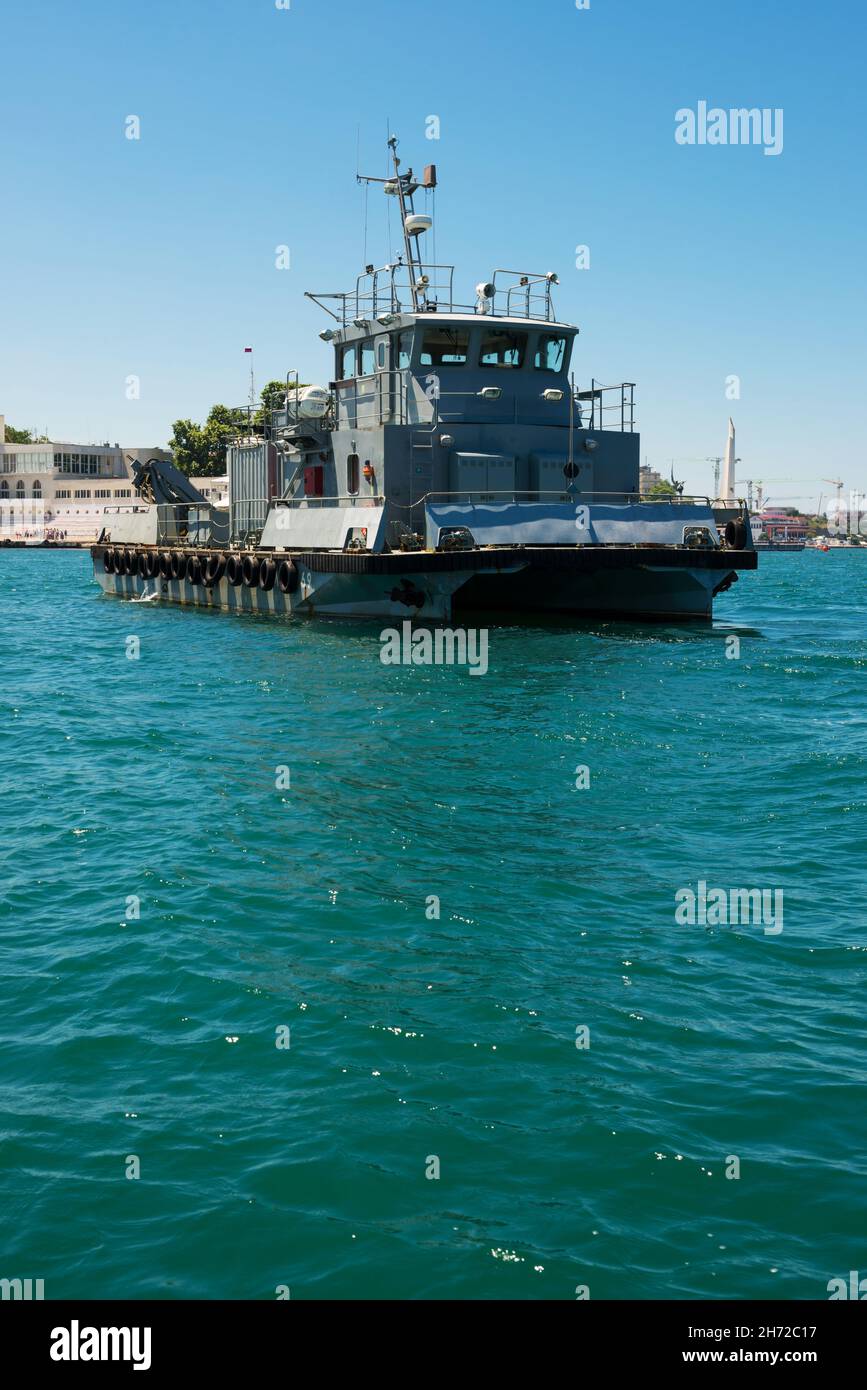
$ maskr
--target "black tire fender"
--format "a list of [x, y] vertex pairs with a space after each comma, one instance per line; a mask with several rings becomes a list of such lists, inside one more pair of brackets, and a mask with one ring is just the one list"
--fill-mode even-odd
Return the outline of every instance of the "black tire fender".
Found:
[[286, 595], [291, 595], [296, 592], [299, 582], [299, 576], [297, 568], [291, 559], [282, 559], [277, 568], [277, 584], [280, 592]]
[[276, 577], [277, 567], [272, 557], [264, 557], [261, 561], [259, 567], [258, 586], [264, 591], [269, 591], [273, 589]]
[[741, 551], [745, 549], [747, 537], [746, 525], [743, 519], [739, 517], [726, 522], [724, 533], [726, 544], [730, 549]]
[[218, 584], [222, 579], [226, 569], [226, 560], [225, 556], [218, 554], [211, 554], [206, 557], [204, 568], [204, 573], [205, 583], [210, 586]]

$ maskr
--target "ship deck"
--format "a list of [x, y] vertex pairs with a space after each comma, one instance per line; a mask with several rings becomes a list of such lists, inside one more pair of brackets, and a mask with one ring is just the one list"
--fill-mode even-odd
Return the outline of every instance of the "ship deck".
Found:
[[573, 547], [545, 546], [507, 546], [483, 549], [446, 551], [401, 551], [389, 553], [308, 551], [294, 553], [291, 558], [313, 571], [361, 575], [385, 575], [479, 571], [494, 572], [524, 567], [574, 573], [651, 567], [655, 568], [728, 571], [757, 569], [757, 554], [754, 550], [693, 549], [669, 546], [582, 545]]

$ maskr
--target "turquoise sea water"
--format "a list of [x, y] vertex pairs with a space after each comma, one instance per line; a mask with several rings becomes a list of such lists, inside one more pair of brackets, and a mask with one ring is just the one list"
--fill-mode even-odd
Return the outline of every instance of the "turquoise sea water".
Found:
[[[125, 602], [99, 595], [86, 553], [0, 553], [3, 911], [0, 950], [0, 1276], [44, 1278], [47, 1297], [273, 1298], [281, 1284], [296, 1298], [573, 1298], [580, 1284], [595, 1298], [825, 1298], [828, 1279], [867, 1268], [865, 818], [867, 554], [768, 555], [718, 603], [714, 628], [593, 623], [491, 628], [488, 675], [447, 667], [385, 667], [379, 660], [379, 624], [287, 622]], [[674, 893], [697, 884], [783, 890], [785, 928], [677, 926]], [[575, 788], [577, 766], [589, 767], [589, 788]], [[726, 656], [728, 636], [740, 637], [740, 658]]]

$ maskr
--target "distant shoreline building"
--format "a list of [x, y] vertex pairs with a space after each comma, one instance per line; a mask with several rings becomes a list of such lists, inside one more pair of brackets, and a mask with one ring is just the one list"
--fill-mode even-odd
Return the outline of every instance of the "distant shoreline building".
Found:
[[765, 506], [759, 515], [763, 534], [771, 541], [806, 541], [808, 534], [808, 518], [793, 508], [776, 508]]
[[654, 486], [661, 483], [667, 482], [659, 472], [655, 471], [646, 465], [640, 465], [639, 474], [639, 490], [642, 495], [649, 493]]
[[[58, 441], [25, 444], [6, 442], [4, 417], [0, 414], [0, 540], [57, 540], [87, 545], [96, 540], [105, 523], [106, 512], [136, 505], [138, 501], [133, 483], [131, 461], [143, 462], [151, 458], [171, 462], [171, 452], [157, 447], [122, 447], [118, 444], [80, 444]], [[191, 479], [210, 500], [226, 494], [227, 478]]]
[[171, 454], [162, 448], [122, 447], [118, 444], [77, 444], [65, 441], [40, 442], [24, 444], [5, 441], [5, 418], [0, 415], [0, 536], [13, 539], [19, 531], [33, 532], [43, 526], [46, 533], [65, 532], [68, 539], [83, 542], [95, 539], [102, 525], [102, 518], [106, 505], [132, 504], [135, 494], [128, 458], [144, 461], [151, 456], [170, 461]]

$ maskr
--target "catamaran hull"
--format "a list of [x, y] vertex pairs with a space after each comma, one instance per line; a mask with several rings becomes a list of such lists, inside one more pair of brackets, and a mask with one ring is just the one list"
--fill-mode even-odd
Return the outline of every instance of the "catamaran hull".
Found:
[[146, 598], [232, 612], [286, 615], [451, 621], [457, 613], [477, 611], [565, 614], [656, 620], [710, 620], [714, 595], [733, 584], [739, 570], [756, 568], [755, 552], [665, 550], [628, 547], [509, 549], [444, 553], [373, 554], [313, 552], [291, 556], [298, 575], [295, 593], [230, 584], [225, 576], [213, 584], [105, 572], [103, 546], [92, 547], [95, 578], [105, 593], [128, 599]]

